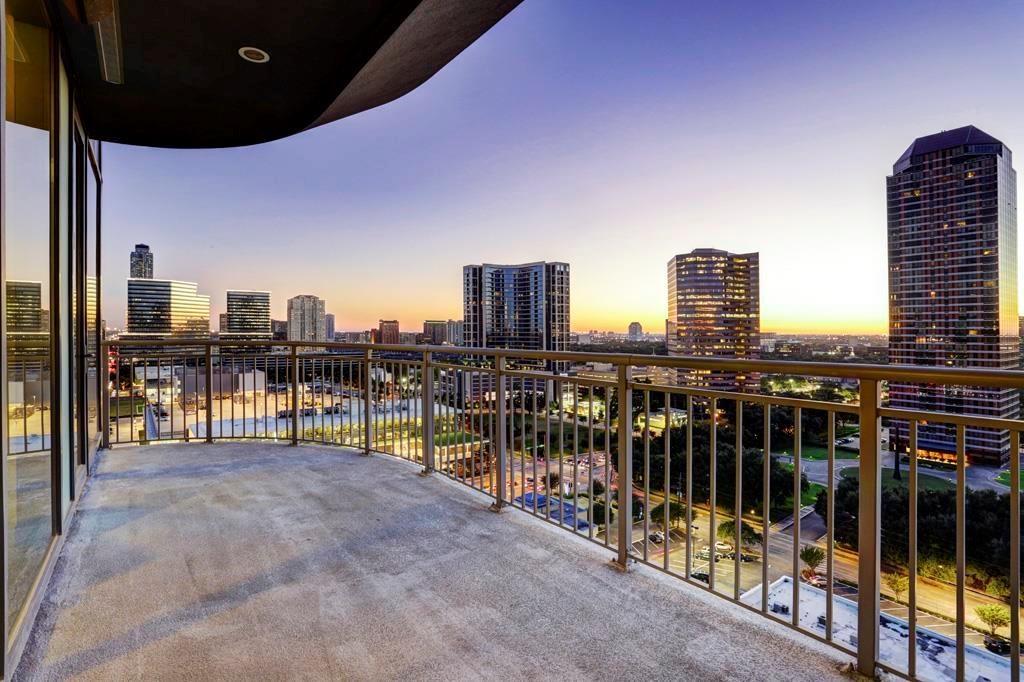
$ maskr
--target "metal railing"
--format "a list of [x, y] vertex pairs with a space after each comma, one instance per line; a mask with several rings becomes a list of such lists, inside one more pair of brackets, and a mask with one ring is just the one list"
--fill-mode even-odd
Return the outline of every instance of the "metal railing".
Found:
[[[913, 679], [1020, 677], [1020, 436], [1024, 421], [895, 409], [883, 406], [883, 384], [892, 381], [940, 385], [1024, 388], [1024, 373], [998, 370], [765, 361], [340, 343], [228, 342], [187, 341], [105, 342], [113, 367], [104, 402], [105, 444], [250, 438], [342, 445], [408, 459], [492, 497], [492, 509], [516, 508], [612, 550], [618, 568], [639, 561], [853, 654], [862, 674], [883, 670]], [[846, 382], [858, 397], [856, 403], [675, 385], [666, 374], [681, 369], [809, 376]], [[965, 432], [981, 427], [1010, 433], [1008, 494], [974, 490], [969, 480]], [[953, 470], [931, 472], [918, 457], [917, 431], [920, 425], [948, 424], [957, 432]], [[902, 420], [910, 426], [906, 471], [899, 474], [901, 453], [896, 452], [883, 484], [883, 421]], [[979, 550], [967, 533], [971, 512], [1006, 531]], [[567, 366], [584, 362], [608, 363], [615, 369], [601, 376], [548, 372], [546, 362]], [[988, 627], [1006, 638], [977, 632], [982, 606], [1005, 610], [1007, 617]], [[951, 548], [936, 540], [935, 518], [952, 522]], [[655, 382], [633, 378], [635, 367], [660, 368], [667, 376]], [[976, 577], [984, 572], [999, 589], [988, 590]], [[948, 559], [953, 571], [932, 565]]]

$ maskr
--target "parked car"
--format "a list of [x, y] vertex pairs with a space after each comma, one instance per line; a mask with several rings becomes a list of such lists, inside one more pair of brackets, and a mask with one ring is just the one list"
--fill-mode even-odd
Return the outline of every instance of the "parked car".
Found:
[[326, 407], [324, 409], [324, 414], [346, 414], [345, 409], [343, 405], [339, 403], [332, 406]]
[[733, 551], [733, 546], [730, 544], [722, 541], [718, 541], [715, 545], [715, 550], [724, 554]]
[[663, 543], [665, 540], [665, 536], [663, 532], [659, 531], [656, 531], [649, 534], [648, 539], [652, 542], [659, 544]]
[[984, 645], [986, 649], [996, 654], [1005, 656], [1010, 654], [1011, 650], [1011, 645], [1009, 641], [1000, 637], [987, 635], [984, 639]]
[[709, 574], [705, 571], [698, 571], [700, 570], [691, 572], [691, 577], [702, 582], [706, 583], [710, 583], [710, 579]]
[[292, 410], [288, 409], [278, 410], [277, 417], [280, 419], [290, 419], [293, 415]]
[[302, 409], [300, 414], [303, 416], [316, 416], [316, 407], [307, 407]]

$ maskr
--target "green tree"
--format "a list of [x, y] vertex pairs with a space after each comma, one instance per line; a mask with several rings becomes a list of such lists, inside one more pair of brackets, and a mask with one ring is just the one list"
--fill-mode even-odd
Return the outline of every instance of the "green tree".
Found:
[[979, 606], [975, 607], [975, 614], [989, 629], [991, 635], [995, 636], [998, 629], [1010, 625], [1010, 614], [1009, 609], [1001, 605], [995, 604], [984, 604]]
[[[757, 545], [762, 543], [763, 538], [762, 534], [755, 530], [749, 523], [741, 521], [740, 528], [740, 541], [743, 546]], [[736, 532], [735, 524], [735, 520], [729, 520], [720, 524], [717, 531], [717, 536], [719, 540], [730, 542], [734, 541]]]
[[826, 559], [826, 554], [824, 550], [815, 545], [806, 545], [800, 550], [799, 555], [800, 559], [806, 564], [808, 570], [807, 574], [815, 574], [820, 566]]
[[895, 596], [895, 601], [902, 602], [902, 595], [909, 589], [909, 577], [902, 573], [898, 572], [891, 572], [884, 574], [884, 581], [887, 587], [892, 591]]
[[615, 518], [615, 510], [607, 507], [603, 501], [592, 501], [591, 507], [592, 511], [592, 520], [595, 525], [601, 525], [605, 524], [605, 515], [607, 509], [609, 523], [613, 522]]
[[[685, 522], [686, 516], [686, 505], [676, 502], [670, 502], [669, 507], [669, 521], [672, 527], [677, 528], [680, 522]], [[660, 524], [664, 527], [665, 523], [665, 505], [660, 503], [651, 507], [650, 518], [653, 522]]]

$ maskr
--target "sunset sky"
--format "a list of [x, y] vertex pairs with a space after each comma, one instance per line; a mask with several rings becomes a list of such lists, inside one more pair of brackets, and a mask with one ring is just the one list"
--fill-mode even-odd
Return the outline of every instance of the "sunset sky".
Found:
[[461, 266], [479, 262], [568, 261], [572, 268], [572, 328], [622, 330], [635, 319], [651, 331], [662, 331], [666, 310], [666, 262], [674, 254], [702, 247], [761, 252], [762, 329], [774, 331], [885, 332], [886, 323], [885, 175], [914, 137], [973, 123], [1017, 150], [1024, 150], [1024, 4], [1017, 2], [700, 3], [605, 0], [528, 0], [420, 89], [391, 104], [276, 143], [232, 150], [174, 151], [107, 145], [104, 156], [104, 298], [108, 325], [122, 326], [129, 253], [137, 240], [153, 247], [157, 277], [194, 281], [212, 298], [214, 327], [228, 288], [271, 290], [273, 317], [283, 319], [287, 297], [308, 292], [325, 298], [340, 330], [367, 329], [380, 318], [398, 318], [404, 331], [420, 328], [424, 319], [462, 317]]

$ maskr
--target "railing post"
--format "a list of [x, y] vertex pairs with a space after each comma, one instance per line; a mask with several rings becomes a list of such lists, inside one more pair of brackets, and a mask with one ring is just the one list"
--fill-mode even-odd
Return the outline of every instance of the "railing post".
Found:
[[860, 436], [858, 526], [858, 597], [857, 663], [858, 673], [873, 678], [878, 654], [878, 637], [880, 602], [879, 592], [880, 568], [880, 499], [881, 481], [880, 474], [881, 418], [879, 414], [880, 398], [880, 386], [877, 379], [860, 379]]
[[505, 505], [507, 493], [507, 473], [508, 467], [507, 438], [507, 377], [505, 371], [505, 356], [495, 356], [495, 384], [497, 431], [497, 468], [495, 500], [491, 507], [491, 511], [500, 512]]
[[434, 415], [435, 400], [432, 361], [432, 355], [430, 351], [425, 351], [422, 356], [421, 375], [421, 393], [422, 407], [421, 411], [423, 422], [421, 426], [422, 458], [424, 467], [422, 474], [427, 475], [433, 472], [435, 468]]
[[618, 554], [614, 563], [616, 567], [623, 571], [628, 570], [631, 559], [632, 537], [632, 392], [631, 388], [632, 367], [626, 363], [618, 366], [617, 398], [618, 402], [617, 427], [618, 431], [617, 499], [618, 505]]
[[212, 427], [213, 423], [212, 407], [213, 403], [212, 392], [213, 375], [212, 364], [212, 345], [207, 343], [205, 354], [205, 385], [204, 389], [206, 406], [205, 409], [205, 426], [206, 432], [205, 443], [213, 443]]
[[101, 345], [98, 360], [98, 376], [104, 378], [101, 382], [100, 418], [101, 448], [110, 449], [110, 402], [111, 398], [110, 391], [110, 349]]
[[291, 345], [290, 365], [292, 382], [292, 389], [291, 412], [292, 424], [291, 445], [297, 446], [299, 438], [298, 430], [299, 428], [299, 406], [298, 402], [299, 384], [298, 349], [297, 345]]
[[364, 437], [364, 455], [370, 455], [373, 446], [372, 439], [372, 417], [373, 401], [371, 395], [372, 379], [371, 372], [372, 366], [371, 362], [372, 356], [372, 350], [368, 349], [364, 351], [363, 361], [365, 382], [363, 419]]

